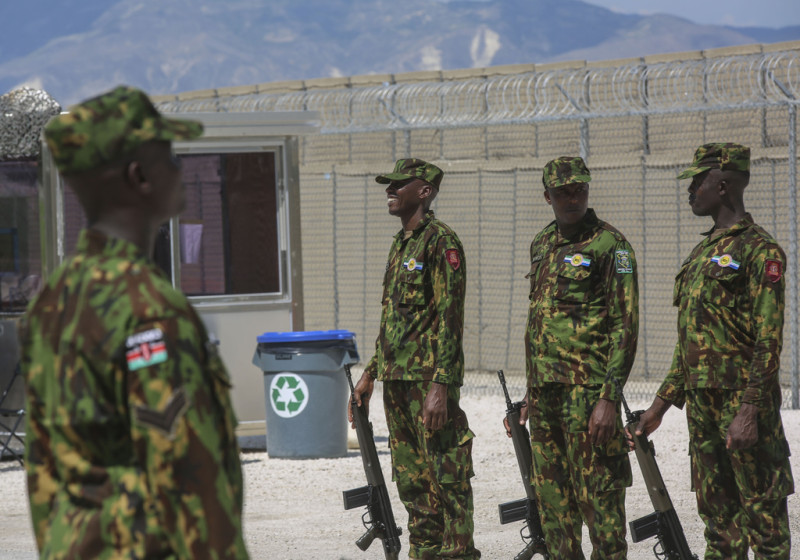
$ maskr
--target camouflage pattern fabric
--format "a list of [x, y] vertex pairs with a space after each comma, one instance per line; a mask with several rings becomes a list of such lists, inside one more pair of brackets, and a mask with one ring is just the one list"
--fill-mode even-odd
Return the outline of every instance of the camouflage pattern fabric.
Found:
[[22, 363], [27, 385], [26, 468], [33, 529], [42, 559], [248, 558], [242, 535], [243, 486], [228, 375], [198, 316], [187, 300], [134, 244], [88, 230], [81, 232], [76, 253], [48, 281], [42, 292], [30, 305], [21, 325]]
[[[780, 417], [779, 357], [782, 345], [786, 256], [776, 241], [748, 215], [727, 230], [706, 232], [706, 238], [694, 248], [676, 277], [673, 302], [678, 308], [678, 339], [671, 368], [657, 395], [680, 408], [689, 399], [687, 410], [693, 471], [693, 487], [697, 495], [699, 511], [706, 525], [707, 558], [731, 557], [724, 550], [737, 550], [744, 555], [749, 544], [753, 549], [774, 550], [774, 534], [781, 535], [787, 522], [784, 497], [793, 492], [793, 481], [788, 460], [789, 452]], [[730, 452], [725, 449], [725, 439], [730, 423], [743, 402], [759, 407], [758, 428], [759, 440], [753, 448]], [[789, 558], [769, 553], [758, 558]], [[725, 490], [712, 488], [719, 483], [725, 484]], [[757, 488], [764, 494], [758, 497], [752, 488]]]
[[578, 231], [569, 239], [561, 236], [554, 221], [539, 233], [531, 244], [530, 303], [525, 341], [528, 385], [533, 398], [530, 409], [534, 483], [539, 495], [545, 539], [565, 552], [551, 551], [555, 558], [583, 558], [580, 548], [582, 522], [587, 524], [596, 555], [608, 552], [611, 558], [624, 558], [626, 549], [624, 504], [625, 488], [632, 483], [619, 410], [616, 434], [605, 449], [591, 445], [588, 434], [588, 423], [593, 409], [600, 398], [620, 402], [614, 377], [624, 386], [634, 360], [638, 337], [638, 288], [635, 255], [630, 245], [620, 232], [598, 218], [592, 209], [588, 209]]
[[407, 240], [402, 229], [394, 238], [385, 271], [381, 322], [375, 353], [365, 369], [369, 375], [380, 380], [432, 380], [440, 383], [459, 386], [463, 383], [464, 361], [462, 344], [464, 304], [466, 289], [466, 267], [463, 248], [455, 232], [445, 224], [435, 218], [433, 211], [428, 211], [425, 217]]
[[138, 89], [126, 86], [120, 86], [110, 91], [70, 107], [67, 113], [55, 116], [49, 121], [44, 130], [44, 136], [59, 171], [64, 175], [90, 170], [134, 152], [141, 145], [150, 141], [188, 140], [199, 137], [203, 131], [203, 125], [199, 122], [166, 118], [159, 113], [145, 93]]
[[684, 179], [692, 177], [711, 169], [730, 170], [736, 171], [749, 172], [750, 166], [750, 148], [734, 143], [710, 143], [702, 146], [696, 150], [692, 164], [678, 175], [677, 179]]
[[443, 177], [443, 172], [438, 166], [416, 158], [409, 158], [397, 160], [393, 172], [387, 174], [376, 176], [375, 181], [380, 184], [387, 184], [393, 181], [402, 181], [413, 178], [419, 178], [424, 180], [438, 190]]
[[575, 157], [559, 157], [548, 162], [543, 169], [543, 173], [542, 180], [545, 188], [556, 188], [567, 185], [579, 183], [588, 183], [591, 179], [590, 173], [583, 159], [577, 156]]
[[684, 390], [696, 388], [720, 388], [745, 390], [742, 401], [762, 408], [771, 406], [771, 394], [779, 388], [779, 360], [783, 337], [785, 273], [786, 256], [776, 241], [747, 214], [745, 218], [727, 230], [706, 233], [706, 238], [694, 248], [677, 275], [674, 289], [673, 304], [678, 307], [678, 338], [670, 371], [658, 392], [659, 397], [680, 407], [684, 404]]
[[627, 445], [618, 404], [616, 435], [603, 446], [593, 446], [588, 435], [588, 422], [602, 386], [573, 385], [549, 383], [544, 386], [529, 388], [530, 415], [529, 419], [533, 462], [533, 485], [537, 495], [545, 541], [551, 558], [583, 559], [582, 544], [582, 523], [586, 522], [593, 547], [592, 558], [625, 559], [627, 554], [625, 503], [626, 488], [633, 483]]
[[470, 478], [474, 475], [471, 454], [474, 435], [468, 425], [467, 417], [459, 405], [460, 389], [450, 384], [447, 398], [448, 420], [443, 429], [433, 432], [425, 429], [422, 420], [423, 403], [432, 382], [389, 381], [384, 384], [384, 405], [390, 436], [389, 443], [392, 454], [393, 479], [396, 481], [399, 495], [409, 515], [409, 558], [431, 560], [443, 558], [476, 559], [481, 557], [473, 542], [473, 500]]
[[730, 451], [726, 449], [726, 437], [728, 429], [740, 407], [743, 391], [720, 389], [692, 389], [687, 392], [687, 414], [689, 421], [692, 488], [696, 493], [699, 514], [705, 524], [706, 560], [737, 558], [748, 558], [748, 548], [752, 548], [754, 559], [789, 560], [791, 544], [786, 497], [794, 492], [794, 486], [789, 460], [789, 450], [784, 433], [780, 413], [780, 392], [772, 393], [770, 406], [760, 410], [757, 421], [759, 439], [755, 446], [742, 450]]
[[[473, 433], [469, 429], [466, 417], [459, 405], [460, 387], [463, 383], [464, 361], [462, 344], [466, 270], [463, 248], [455, 232], [429, 212], [409, 237], [402, 230], [395, 236], [386, 266], [381, 322], [375, 353], [365, 369], [365, 373], [384, 382], [384, 400], [392, 454], [393, 477], [409, 515], [410, 558], [480, 558], [480, 553], [473, 546], [473, 498], [469, 480], [473, 475], [471, 454]], [[448, 421], [441, 430], [430, 432], [422, 425], [423, 402], [433, 381], [448, 385]]]
[[531, 244], [530, 295], [530, 305], [525, 340], [528, 382], [530, 386], [540, 386], [547, 383], [560, 383], [582, 385], [602, 385], [601, 398], [619, 401], [616, 385], [607, 375], [611, 373], [624, 385], [634, 361], [638, 337], [638, 290], [636, 260], [631, 246], [619, 231], [597, 218], [593, 210], [589, 208], [582, 224], [582, 229], [571, 239], [561, 238], [554, 221], [539, 233]]

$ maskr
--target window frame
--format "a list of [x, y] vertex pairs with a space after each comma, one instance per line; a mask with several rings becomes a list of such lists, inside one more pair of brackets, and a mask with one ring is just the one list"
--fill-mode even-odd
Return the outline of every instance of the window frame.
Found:
[[[212, 313], [241, 310], [270, 310], [285, 309], [292, 318], [294, 330], [303, 330], [302, 260], [301, 239], [299, 162], [299, 137], [319, 131], [318, 111], [290, 111], [223, 113], [198, 112], [169, 113], [168, 103], [160, 109], [166, 110], [167, 116], [201, 121], [205, 128], [204, 135], [196, 140], [173, 142], [173, 148], [177, 154], [228, 153], [252, 152], [269, 150], [275, 152], [278, 225], [281, 292], [273, 293], [197, 296], [189, 296], [190, 301], [198, 310]], [[42, 271], [43, 278], [48, 278], [64, 260], [71, 249], [65, 248], [64, 183], [58, 172], [46, 143], [42, 141], [41, 173], [42, 187], [39, 191]], [[178, 236], [174, 235], [179, 218], [170, 220], [172, 282], [179, 290], [180, 256]]]
[[[290, 248], [291, 242], [289, 196], [286, 186], [289, 182], [288, 171], [283, 158], [286, 152], [286, 139], [273, 139], [228, 141], [223, 144], [215, 142], [205, 142], [201, 140], [190, 143], [175, 143], [174, 148], [175, 155], [236, 154], [270, 152], [274, 153], [275, 167], [275, 185], [278, 243], [279, 291], [273, 292], [242, 294], [194, 295], [188, 296], [193, 305], [204, 308], [273, 303], [291, 303], [292, 291], [288, 272], [292, 265], [290, 258]], [[181, 290], [180, 235], [180, 225], [181, 215], [170, 219], [171, 265], [173, 286]]]

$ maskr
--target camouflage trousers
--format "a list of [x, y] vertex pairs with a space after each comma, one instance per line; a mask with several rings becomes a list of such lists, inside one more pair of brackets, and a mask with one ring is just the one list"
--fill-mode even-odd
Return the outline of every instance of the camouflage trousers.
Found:
[[621, 417], [618, 410], [616, 433], [609, 442], [601, 446], [592, 446], [588, 434], [588, 424], [591, 413], [600, 393], [600, 386], [587, 386], [550, 383], [543, 386], [529, 388], [529, 417], [532, 449], [533, 483], [539, 504], [543, 532], [550, 557], [558, 559], [583, 559], [582, 543], [582, 525], [586, 523], [593, 548], [592, 559], [625, 559], [627, 552], [625, 507], [626, 488], [632, 484], [632, 477]]
[[477, 559], [480, 555], [473, 542], [473, 499], [470, 478], [474, 475], [471, 455], [474, 433], [469, 429], [466, 416], [459, 406], [460, 389], [449, 385], [447, 398], [448, 418], [445, 428], [431, 433], [423, 427], [423, 404], [431, 382], [387, 381], [383, 385], [384, 404], [388, 426], [393, 472], [399, 495], [408, 512], [409, 558], [430, 560], [442, 558]]
[[740, 407], [741, 391], [717, 389], [695, 389], [687, 391], [686, 403], [690, 438], [690, 452], [692, 472], [692, 488], [696, 494], [699, 514], [705, 525], [706, 552], [705, 559], [746, 559], [750, 547], [755, 558], [781, 560], [790, 558], [790, 535], [786, 497], [795, 491], [789, 461], [789, 451], [780, 416], [781, 393], [776, 392], [771, 409], [758, 411], [758, 440], [755, 446], [742, 450], [730, 451], [726, 449], [727, 430]]

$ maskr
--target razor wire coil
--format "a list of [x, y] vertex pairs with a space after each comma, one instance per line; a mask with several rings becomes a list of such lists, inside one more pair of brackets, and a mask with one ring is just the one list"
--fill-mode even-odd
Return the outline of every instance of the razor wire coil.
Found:
[[61, 111], [60, 105], [45, 91], [31, 88], [19, 88], [0, 96], [0, 160], [26, 159], [38, 156], [40, 149], [40, 133], [49, 119]]
[[782, 51], [768, 54], [730, 56], [695, 60], [624, 64], [619, 66], [570, 68], [450, 81], [384, 84], [366, 87], [251, 94], [162, 102], [159, 107], [166, 112], [222, 111], [229, 112], [312, 110], [320, 113], [321, 133], [346, 133], [429, 128], [442, 129], [489, 125], [514, 124], [570, 118], [589, 118], [762, 107], [795, 103], [800, 95], [800, 51]]

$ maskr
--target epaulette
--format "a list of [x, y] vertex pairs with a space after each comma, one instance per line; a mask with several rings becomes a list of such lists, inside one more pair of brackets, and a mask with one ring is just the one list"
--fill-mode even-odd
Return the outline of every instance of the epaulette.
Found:
[[618, 242], [627, 242], [627, 240], [623, 234], [620, 231], [610, 224], [600, 219], [599, 221], [600, 228], [611, 233]]
[[748, 231], [752, 230], [754, 234], [762, 238], [764, 242], [768, 244], [773, 245], [779, 246], [778, 241], [766, 230], [762, 226], [754, 223], [751, 227], [744, 231]]

